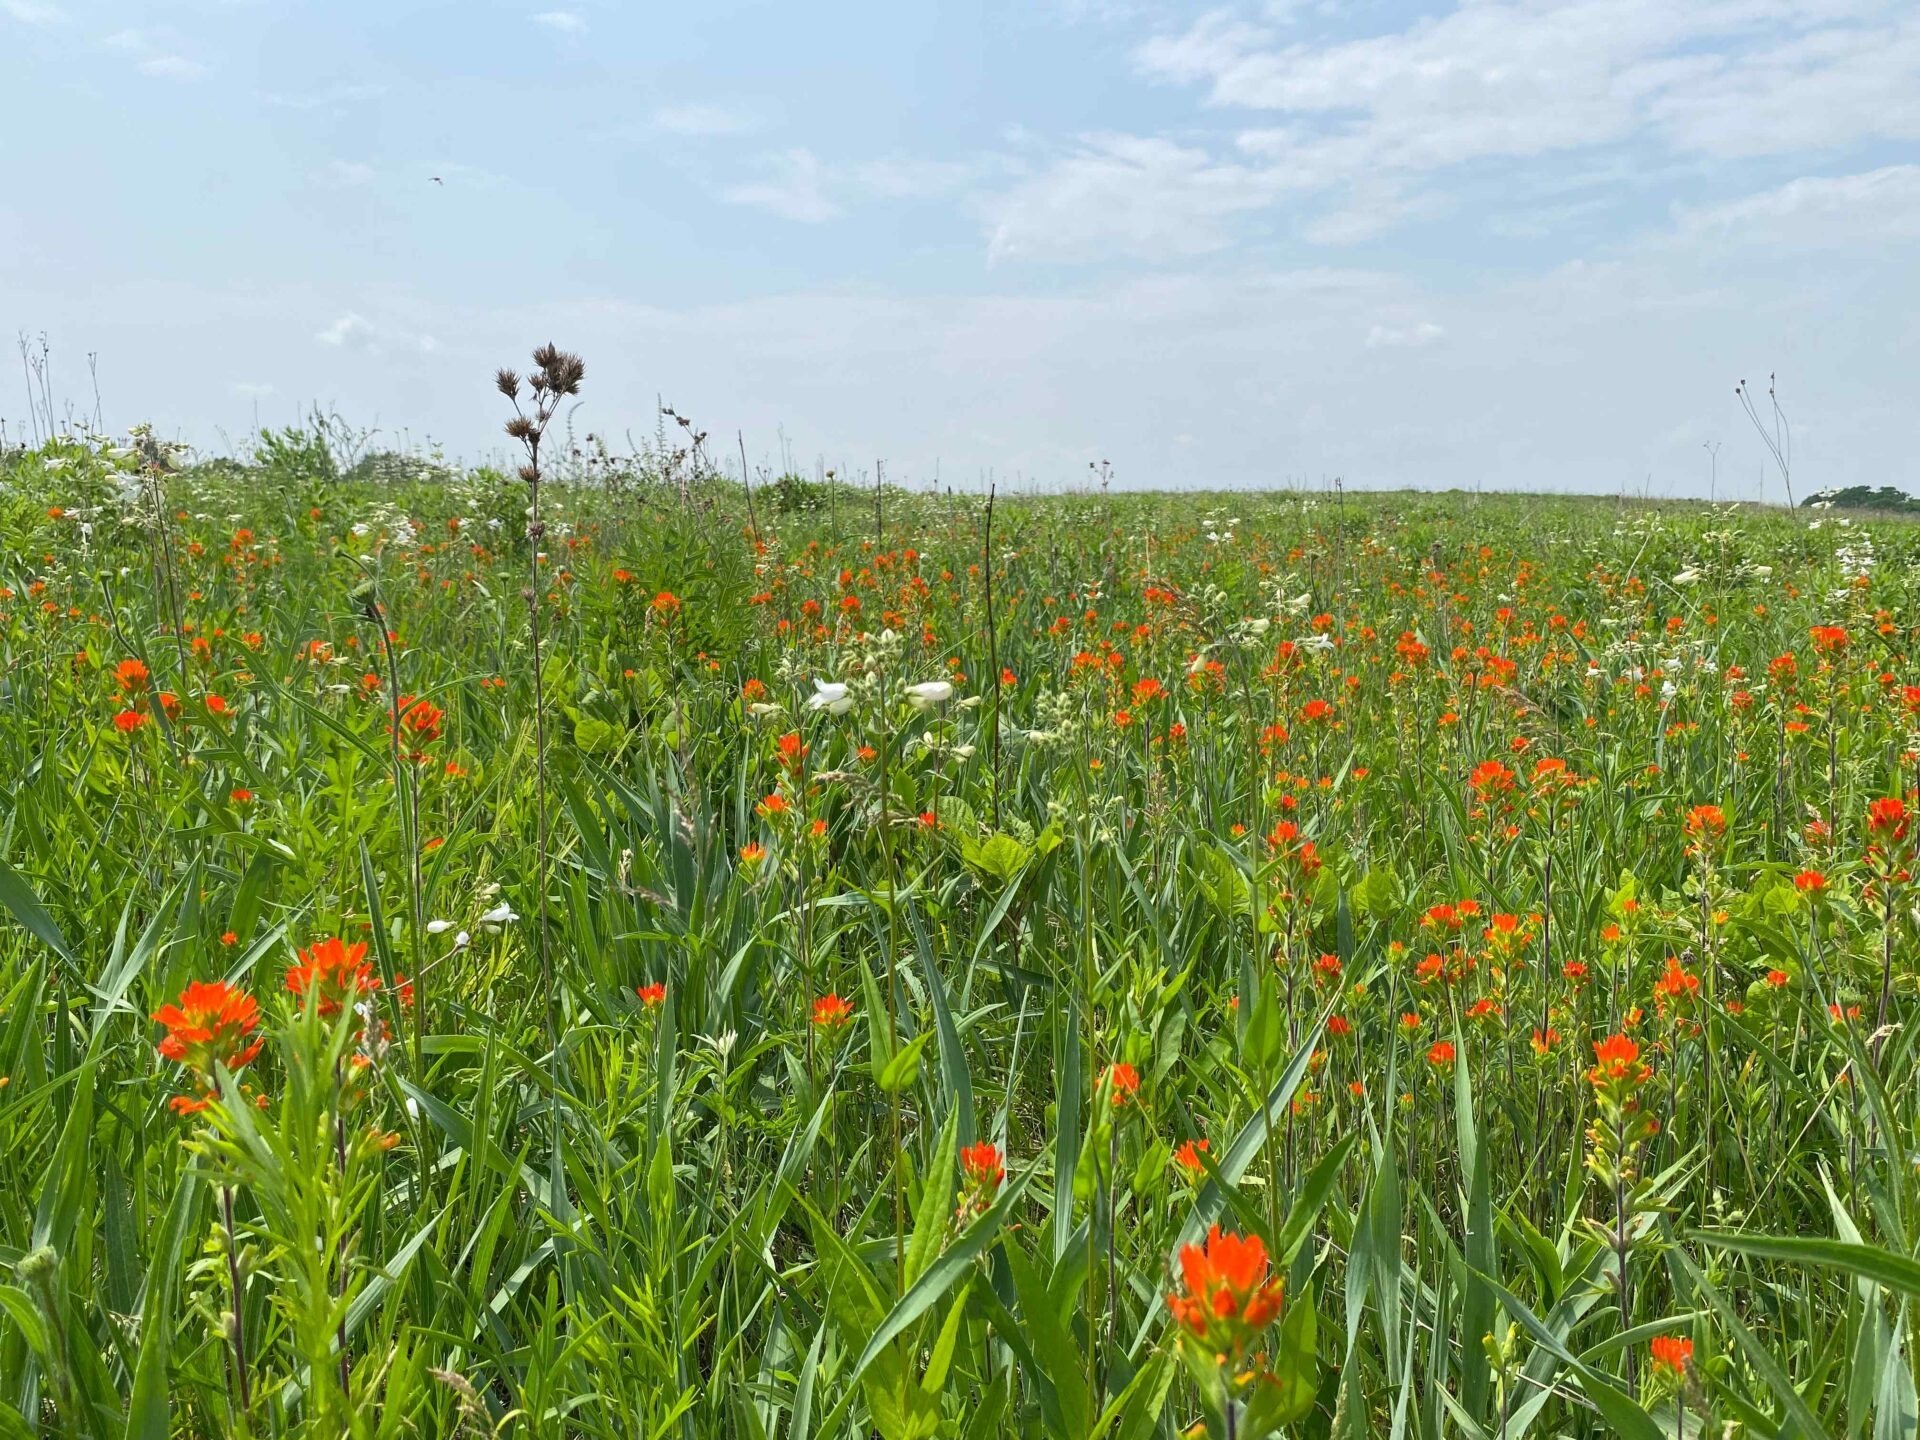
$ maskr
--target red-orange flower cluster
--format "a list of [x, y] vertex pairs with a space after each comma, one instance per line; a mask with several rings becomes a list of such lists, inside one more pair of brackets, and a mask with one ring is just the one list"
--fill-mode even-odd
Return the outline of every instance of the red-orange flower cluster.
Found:
[[1177, 1323], [1226, 1363], [1237, 1364], [1267, 1326], [1280, 1317], [1283, 1301], [1283, 1283], [1269, 1277], [1269, 1258], [1261, 1238], [1224, 1232], [1216, 1225], [1209, 1230], [1205, 1246], [1184, 1245], [1178, 1257], [1184, 1292], [1168, 1295], [1168, 1307]]
[[[252, 1037], [260, 1022], [255, 998], [223, 981], [189, 983], [177, 1001], [164, 1005], [150, 1017], [168, 1030], [156, 1048], [161, 1057], [189, 1068], [208, 1095], [212, 1092], [216, 1065], [235, 1073], [256, 1057], [264, 1041]], [[169, 1102], [177, 1113], [194, 1113], [211, 1103], [205, 1098], [181, 1095]]]

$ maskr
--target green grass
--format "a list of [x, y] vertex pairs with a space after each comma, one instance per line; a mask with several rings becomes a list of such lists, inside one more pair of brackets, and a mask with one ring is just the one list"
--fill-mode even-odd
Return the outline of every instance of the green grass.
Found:
[[[640, 468], [542, 486], [544, 754], [536, 740], [524, 487], [494, 472], [338, 471], [310, 436], [283, 434], [248, 459], [156, 475], [131, 454], [63, 441], [0, 466], [0, 1433], [73, 1435], [956, 1436], [1452, 1436], [1915, 1435], [1912, 1302], [1920, 1293], [1912, 839], [1867, 826], [1873, 800], [1913, 796], [1917, 530], [1748, 509], [1463, 494], [998, 497], [931, 495], [785, 484], [758, 493]], [[1273, 1321], [1199, 1338], [1172, 1318], [1183, 1249], [1212, 1227], [1260, 1238], [1285, 1295]], [[196, 1075], [158, 1053], [155, 1014], [193, 982], [226, 980], [258, 1001], [258, 1055]], [[322, 1008], [287, 987], [298, 952], [334, 935], [361, 945], [380, 988]], [[1591, 1079], [1596, 1042], [1622, 1032], [1639, 1052], [1610, 1088]], [[1692, 1342], [1683, 1371], [1653, 1363], [1654, 1339]], [[847, 683], [848, 710], [811, 707], [817, 681]], [[914, 706], [902, 687], [939, 679], [954, 693]], [[812, 1023], [825, 995], [851, 1007], [845, 1026]]]

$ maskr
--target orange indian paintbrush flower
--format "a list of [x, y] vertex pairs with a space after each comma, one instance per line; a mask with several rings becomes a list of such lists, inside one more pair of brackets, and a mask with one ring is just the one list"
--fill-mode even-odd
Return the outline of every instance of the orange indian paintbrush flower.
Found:
[[[156, 1048], [161, 1056], [189, 1068], [206, 1091], [212, 1090], [216, 1065], [235, 1073], [256, 1057], [264, 1041], [251, 1037], [259, 1024], [259, 1009], [253, 997], [223, 981], [190, 983], [176, 1002], [164, 1005], [150, 1017], [168, 1030]], [[191, 1113], [207, 1107], [208, 1099], [182, 1095], [169, 1102], [177, 1113]]]
[[1269, 1258], [1260, 1237], [1223, 1232], [1217, 1225], [1210, 1228], [1205, 1245], [1183, 1245], [1178, 1258], [1184, 1292], [1168, 1295], [1168, 1307], [1176, 1322], [1226, 1363], [1238, 1364], [1266, 1327], [1281, 1316], [1283, 1283], [1269, 1276]]
[[381, 980], [365, 958], [368, 947], [365, 942], [349, 945], [342, 938], [332, 937], [298, 952], [299, 963], [289, 968], [285, 986], [294, 995], [316, 1002], [322, 1015], [330, 1015], [381, 988]]

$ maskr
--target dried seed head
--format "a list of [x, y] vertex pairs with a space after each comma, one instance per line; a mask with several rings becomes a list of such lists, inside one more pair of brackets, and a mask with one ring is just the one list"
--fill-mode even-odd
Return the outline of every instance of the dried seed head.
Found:
[[518, 398], [520, 379], [512, 369], [502, 368], [497, 372], [496, 381], [497, 387], [501, 393], [509, 398]]
[[524, 441], [532, 438], [535, 433], [535, 428], [532, 422], [524, 416], [515, 416], [506, 423], [506, 432], [510, 437]]

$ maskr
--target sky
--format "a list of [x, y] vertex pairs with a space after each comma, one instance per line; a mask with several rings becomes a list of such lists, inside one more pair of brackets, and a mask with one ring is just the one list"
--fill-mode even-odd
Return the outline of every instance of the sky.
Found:
[[[1792, 430], [1794, 492], [1855, 483], [1920, 485], [1920, 5], [1913, 0], [1252, 0], [1215, 7], [1126, 0], [638, 5], [601, 1], [0, 0], [0, 332], [47, 343], [55, 395], [90, 413], [92, 354], [108, 428], [144, 421], [215, 451], [325, 406], [389, 444], [481, 459], [502, 446], [493, 372], [550, 339], [588, 362], [576, 431], [640, 438], [668, 403], [757, 467], [885, 472], [908, 485], [1077, 485], [1100, 460], [1131, 487], [1408, 486], [1783, 499], [1783, 484], [1733, 393], [1773, 375]], [[17, 438], [27, 410], [26, 380], [6, 355], [0, 412]]]

